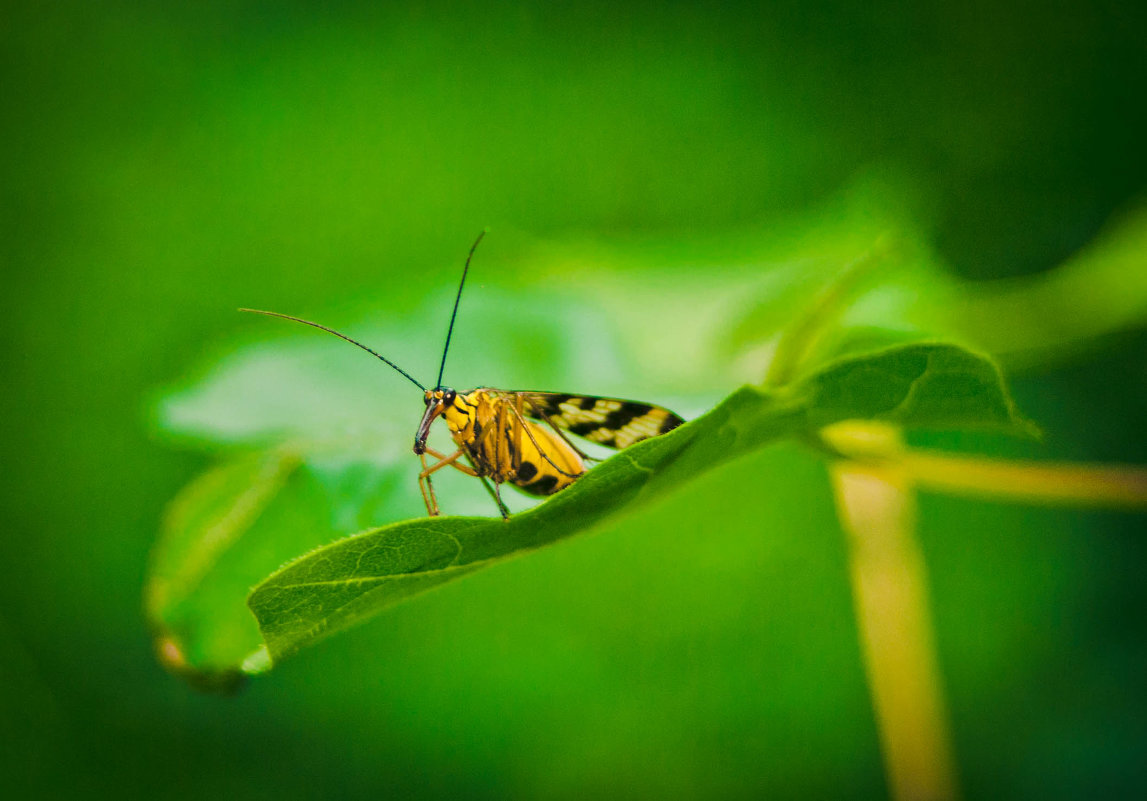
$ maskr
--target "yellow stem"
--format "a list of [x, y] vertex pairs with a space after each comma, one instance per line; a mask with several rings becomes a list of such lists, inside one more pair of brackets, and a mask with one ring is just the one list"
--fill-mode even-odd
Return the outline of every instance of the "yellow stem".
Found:
[[840, 457], [829, 465], [839, 516], [849, 539], [851, 577], [862, 646], [892, 797], [899, 799], [952, 799], [958, 792], [930, 620], [925, 566], [915, 536], [915, 492], [921, 489], [1049, 504], [1071, 504], [1147, 508], [1147, 469], [1132, 466], [1016, 461], [906, 449], [896, 429], [886, 424], [847, 422], [822, 431], [823, 440]]
[[[896, 799], [953, 799], [959, 796], [930, 618], [925, 566], [915, 536], [915, 499], [910, 477], [898, 466], [839, 461], [830, 468], [839, 515], [850, 545], [850, 569], [861, 643], [891, 795]], [[888, 428], [888, 436], [895, 438], [895, 431]]]
[[1147, 470], [1128, 466], [1094, 465], [1075, 463], [1046, 463], [998, 460], [985, 458], [952, 456], [947, 454], [908, 451], [900, 458], [904, 468], [923, 489], [1052, 503], [1129, 507], [1147, 507]]
[[904, 448], [900, 443], [882, 440], [879, 433], [886, 426], [864, 423], [842, 423], [825, 430], [822, 436], [836, 451], [852, 460], [872, 465], [894, 465], [905, 472], [919, 489], [1037, 503], [1132, 508], [1147, 508], [1147, 469], [1129, 465], [1110, 465], [1064, 462], [1041, 462], [990, 458]]

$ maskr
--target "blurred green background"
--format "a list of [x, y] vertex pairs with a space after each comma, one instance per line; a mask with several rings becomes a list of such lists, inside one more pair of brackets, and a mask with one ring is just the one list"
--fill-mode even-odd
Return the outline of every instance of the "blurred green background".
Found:
[[[821, 463], [796, 447], [782, 447], [707, 475], [687, 491], [598, 532], [486, 571], [402, 607], [281, 667], [229, 700], [197, 694], [157, 666], [140, 609], [147, 556], [166, 502], [210, 461], [201, 451], [171, 448], [148, 421], [158, 392], [199, 373], [237, 343], [295, 334], [234, 313], [246, 304], [339, 321], [395, 317], [448, 297], [472, 236], [489, 225], [471, 294], [545, 290], [556, 304], [580, 283], [615, 286], [607, 316], [624, 333], [626, 309], [656, 322], [659, 285], [704, 285], [731, 263], [750, 273], [767, 244], [816, 234], [793, 221], [866, 213], [838, 200], [858, 185], [883, 185], [953, 273], [970, 280], [1031, 277], [1059, 265], [1141, 197], [1147, 181], [1143, 7], [1130, 3], [719, 4], [330, 4], [226, 2], [189, 5], [61, 2], [8, 5], [1, 13], [4, 393], [0, 393], [3, 535], [0, 542], [0, 784], [22, 797], [384, 796], [682, 796], [879, 797], [887, 792], [852, 617], [844, 548]], [[1142, 517], [1112, 512], [1057, 511], [932, 497], [923, 499], [921, 530], [961, 779], [967, 797], [1064, 798], [1147, 789], [1147, 591]], [[952, 437], [934, 441], [1030, 456], [1144, 463], [1145, 336], [1141, 323], [1013, 377], [1018, 402], [1048, 433], [1041, 445]], [[647, 359], [630, 384], [615, 370], [602, 385], [553, 389], [715, 400], [736, 383], [716, 352]], [[427, 381], [442, 331], [411, 326], [400, 343], [373, 342]], [[553, 382], [545, 347], [526, 348], [507, 371], [472, 383]], [[514, 340], [485, 316], [465, 331], [471, 347]], [[373, 413], [413, 429], [420, 405], [380, 403]], [[391, 380], [363, 361], [366, 390]]]

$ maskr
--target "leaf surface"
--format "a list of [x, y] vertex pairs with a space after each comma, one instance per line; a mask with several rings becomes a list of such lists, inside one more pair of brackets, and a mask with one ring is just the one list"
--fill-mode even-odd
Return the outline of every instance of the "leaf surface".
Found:
[[515, 515], [508, 523], [496, 518], [447, 517], [406, 521], [370, 530], [313, 551], [271, 575], [254, 589], [247, 602], [256, 618], [271, 661], [276, 662], [336, 632], [360, 622], [405, 599], [500, 561], [593, 529], [605, 519], [630, 512], [665, 493], [676, 490], [707, 471], [785, 436], [809, 432], [845, 419], [878, 419], [913, 427], [992, 427], [1024, 434], [1031, 429], [1018, 415], [991, 360], [954, 345], [939, 343], [916, 343], [834, 361], [779, 393], [743, 387], [705, 415], [667, 434], [632, 446], [592, 470], [578, 482], [540, 506]]

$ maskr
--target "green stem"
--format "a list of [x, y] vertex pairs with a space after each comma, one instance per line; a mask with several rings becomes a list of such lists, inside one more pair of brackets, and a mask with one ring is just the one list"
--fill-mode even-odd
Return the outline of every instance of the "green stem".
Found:
[[869, 251], [844, 268], [831, 284], [820, 293], [780, 336], [774, 356], [770, 363], [762, 385], [769, 388], [779, 388], [790, 382], [832, 320], [858, 291], [875, 266], [886, 263], [893, 250], [890, 235], [886, 234], [880, 237]]

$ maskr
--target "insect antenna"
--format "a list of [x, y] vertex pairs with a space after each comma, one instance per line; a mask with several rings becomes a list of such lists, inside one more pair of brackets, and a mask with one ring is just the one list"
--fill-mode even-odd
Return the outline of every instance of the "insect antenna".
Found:
[[435, 388], [441, 388], [445, 365], [454, 325], [471, 259], [475, 250], [489, 229], [484, 229], [478, 236], [471, 247], [465, 263], [463, 274], [458, 290], [449, 325], [438, 376]]
[[281, 313], [240, 307], [239, 311], [260, 314], [284, 319], [300, 323], [323, 330], [351, 343], [373, 355], [394, 369], [424, 391], [427, 390], [424, 386], [401, 368], [385, 357], [370, 348], [335, 330], [314, 322]]

